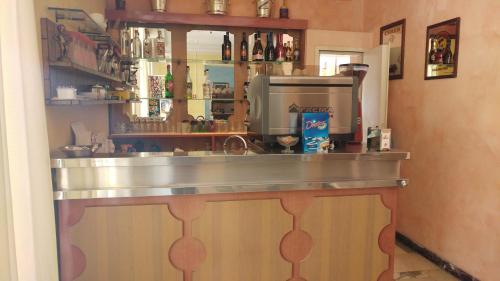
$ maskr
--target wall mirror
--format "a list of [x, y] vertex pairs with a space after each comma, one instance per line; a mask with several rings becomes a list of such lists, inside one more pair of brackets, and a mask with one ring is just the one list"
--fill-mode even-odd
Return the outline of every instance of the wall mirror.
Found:
[[425, 80], [432, 79], [452, 78], [457, 77], [459, 42], [460, 24], [460, 18], [457, 18], [430, 26], [427, 29], [427, 38]]
[[[188, 65], [186, 80], [186, 95], [188, 106], [188, 114], [197, 119], [212, 120], [227, 120], [234, 112], [234, 91], [235, 85], [234, 64], [235, 58], [239, 58], [234, 52], [234, 35], [230, 33], [222, 31], [214, 31], [194, 30], [187, 33], [187, 67]], [[224, 41], [229, 39], [230, 59], [224, 52]]]
[[[171, 64], [172, 59], [171, 36], [171, 32], [165, 29], [137, 27], [128, 29], [131, 42], [132, 63], [130, 71], [132, 77], [136, 77], [130, 81], [134, 88], [137, 97], [141, 103], [135, 103], [131, 105], [131, 114], [140, 117], [159, 117], [166, 119], [171, 111], [173, 104], [172, 99], [166, 97], [165, 88], [165, 76], [167, 73], [167, 66]], [[141, 45], [141, 57], [134, 53], [134, 39], [138, 35]]]

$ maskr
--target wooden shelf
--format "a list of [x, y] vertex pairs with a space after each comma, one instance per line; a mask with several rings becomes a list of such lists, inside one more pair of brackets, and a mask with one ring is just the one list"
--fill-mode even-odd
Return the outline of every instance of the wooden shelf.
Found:
[[286, 19], [264, 18], [251, 17], [233, 16], [207, 15], [199, 14], [166, 13], [143, 11], [119, 10], [108, 10], [106, 12], [106, 17], [109, 21], [133, 23], [144, 24], [175, 24], [182, 25], [205, 26], [239, 27], [246, 28], [272, 29], [289, 30], [306, 30], [308, 26], [308, 20]]
[[90, 68], [79, 65], [69, 61], [59, 61], [55, 62], [49, 62], [49, 67], [51, 67], [69, 71], [78, 72], [81, 74], [88, 75], [106, 80], [112, 82], [117, 82], [121, 83], [122, 82], [120, 78], [109, 75]]
[[218, 132], [196, 133], [176, 133], [164, 132], [166, 133], [158, 132], [140, 132], [136, 133], [125, 133], [113, 134], [109, 137], [113, 139], [132, 138], [203, 138], [224, 137], [228, 137], [234, 135], [248, 136], [248, 132]]

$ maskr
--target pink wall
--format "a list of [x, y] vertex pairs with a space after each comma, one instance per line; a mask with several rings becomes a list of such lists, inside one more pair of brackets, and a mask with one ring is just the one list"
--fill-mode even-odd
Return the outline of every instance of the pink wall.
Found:
[[[373, 39], [378, 41], [379, 27], [406, 17], [407, 23], [405, 70], [405, 79], [390, 82], [389, 123], [393, 130], [396, 147], [412, 151], [412, 160], [405, 163], [402, 171], [405, 176], [411, 179], [411, 185], [399, 194], [398, 230], [407, 236], [482, 280], [500, 280], [500, 76], [499, 72], [500, 66], [500, 0], [467, 1], [463, 0], [425, 0], [413, 1], [393, 0], [365, 1], [365, 30], [374, 32]], [[432, 81], [424, 81], [424, 62], [426, 26], [455, 17], [462, 17], [458, 78]]]

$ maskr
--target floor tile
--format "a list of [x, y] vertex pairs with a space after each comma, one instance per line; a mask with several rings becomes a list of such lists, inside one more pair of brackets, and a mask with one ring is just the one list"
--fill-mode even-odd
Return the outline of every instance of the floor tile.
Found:
[[422, 271], [435, 270], [439, 269], [438, 267], [426, 259], [416, 253], [409, 253], [405, 254], [401, 254], [396, 257], [395, 262], [395, 272], [407, 272]]
[[395, 255], [407, 254], [409, 252], [405, 250], [401, 247], [397, 245], [396, 244], [395, 251]]
[[434, 271], [430, 271], [426, 272], [433, 281], [460, 281], [452, 275], [443, 270], [432, 270]]

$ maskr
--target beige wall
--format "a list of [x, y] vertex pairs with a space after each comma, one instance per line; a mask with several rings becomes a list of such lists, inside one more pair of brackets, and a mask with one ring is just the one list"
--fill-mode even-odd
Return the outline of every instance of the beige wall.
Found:
[[[404, 163], [403, 174], [411, 180], [411, 185], [399, 194], [398, 230], [409, 237], [482, 280], [498, 280], [500, 273], [500, 82], [498, 71], [500, 67], [500, 19], [498, 15], [500, 4], [498, 0], [467, 1], [463, 0], [437, 0], [417, 1], [382, 0], [378, 1], [366, 1], [365, 14], [365, 29], [374, 31], [374, 44], [378, 39], [380, 26], [406, 17], [407, 23], [405, 70], [405, 80], [390, 81], [389, 106], [389, 125], [392, 129], [397, 147], [412, 152], [412, 160]], [[459, 16], [462, 18], [458, 78], [432, 81], [424, 81], [424, 59], [426, 26]]]

